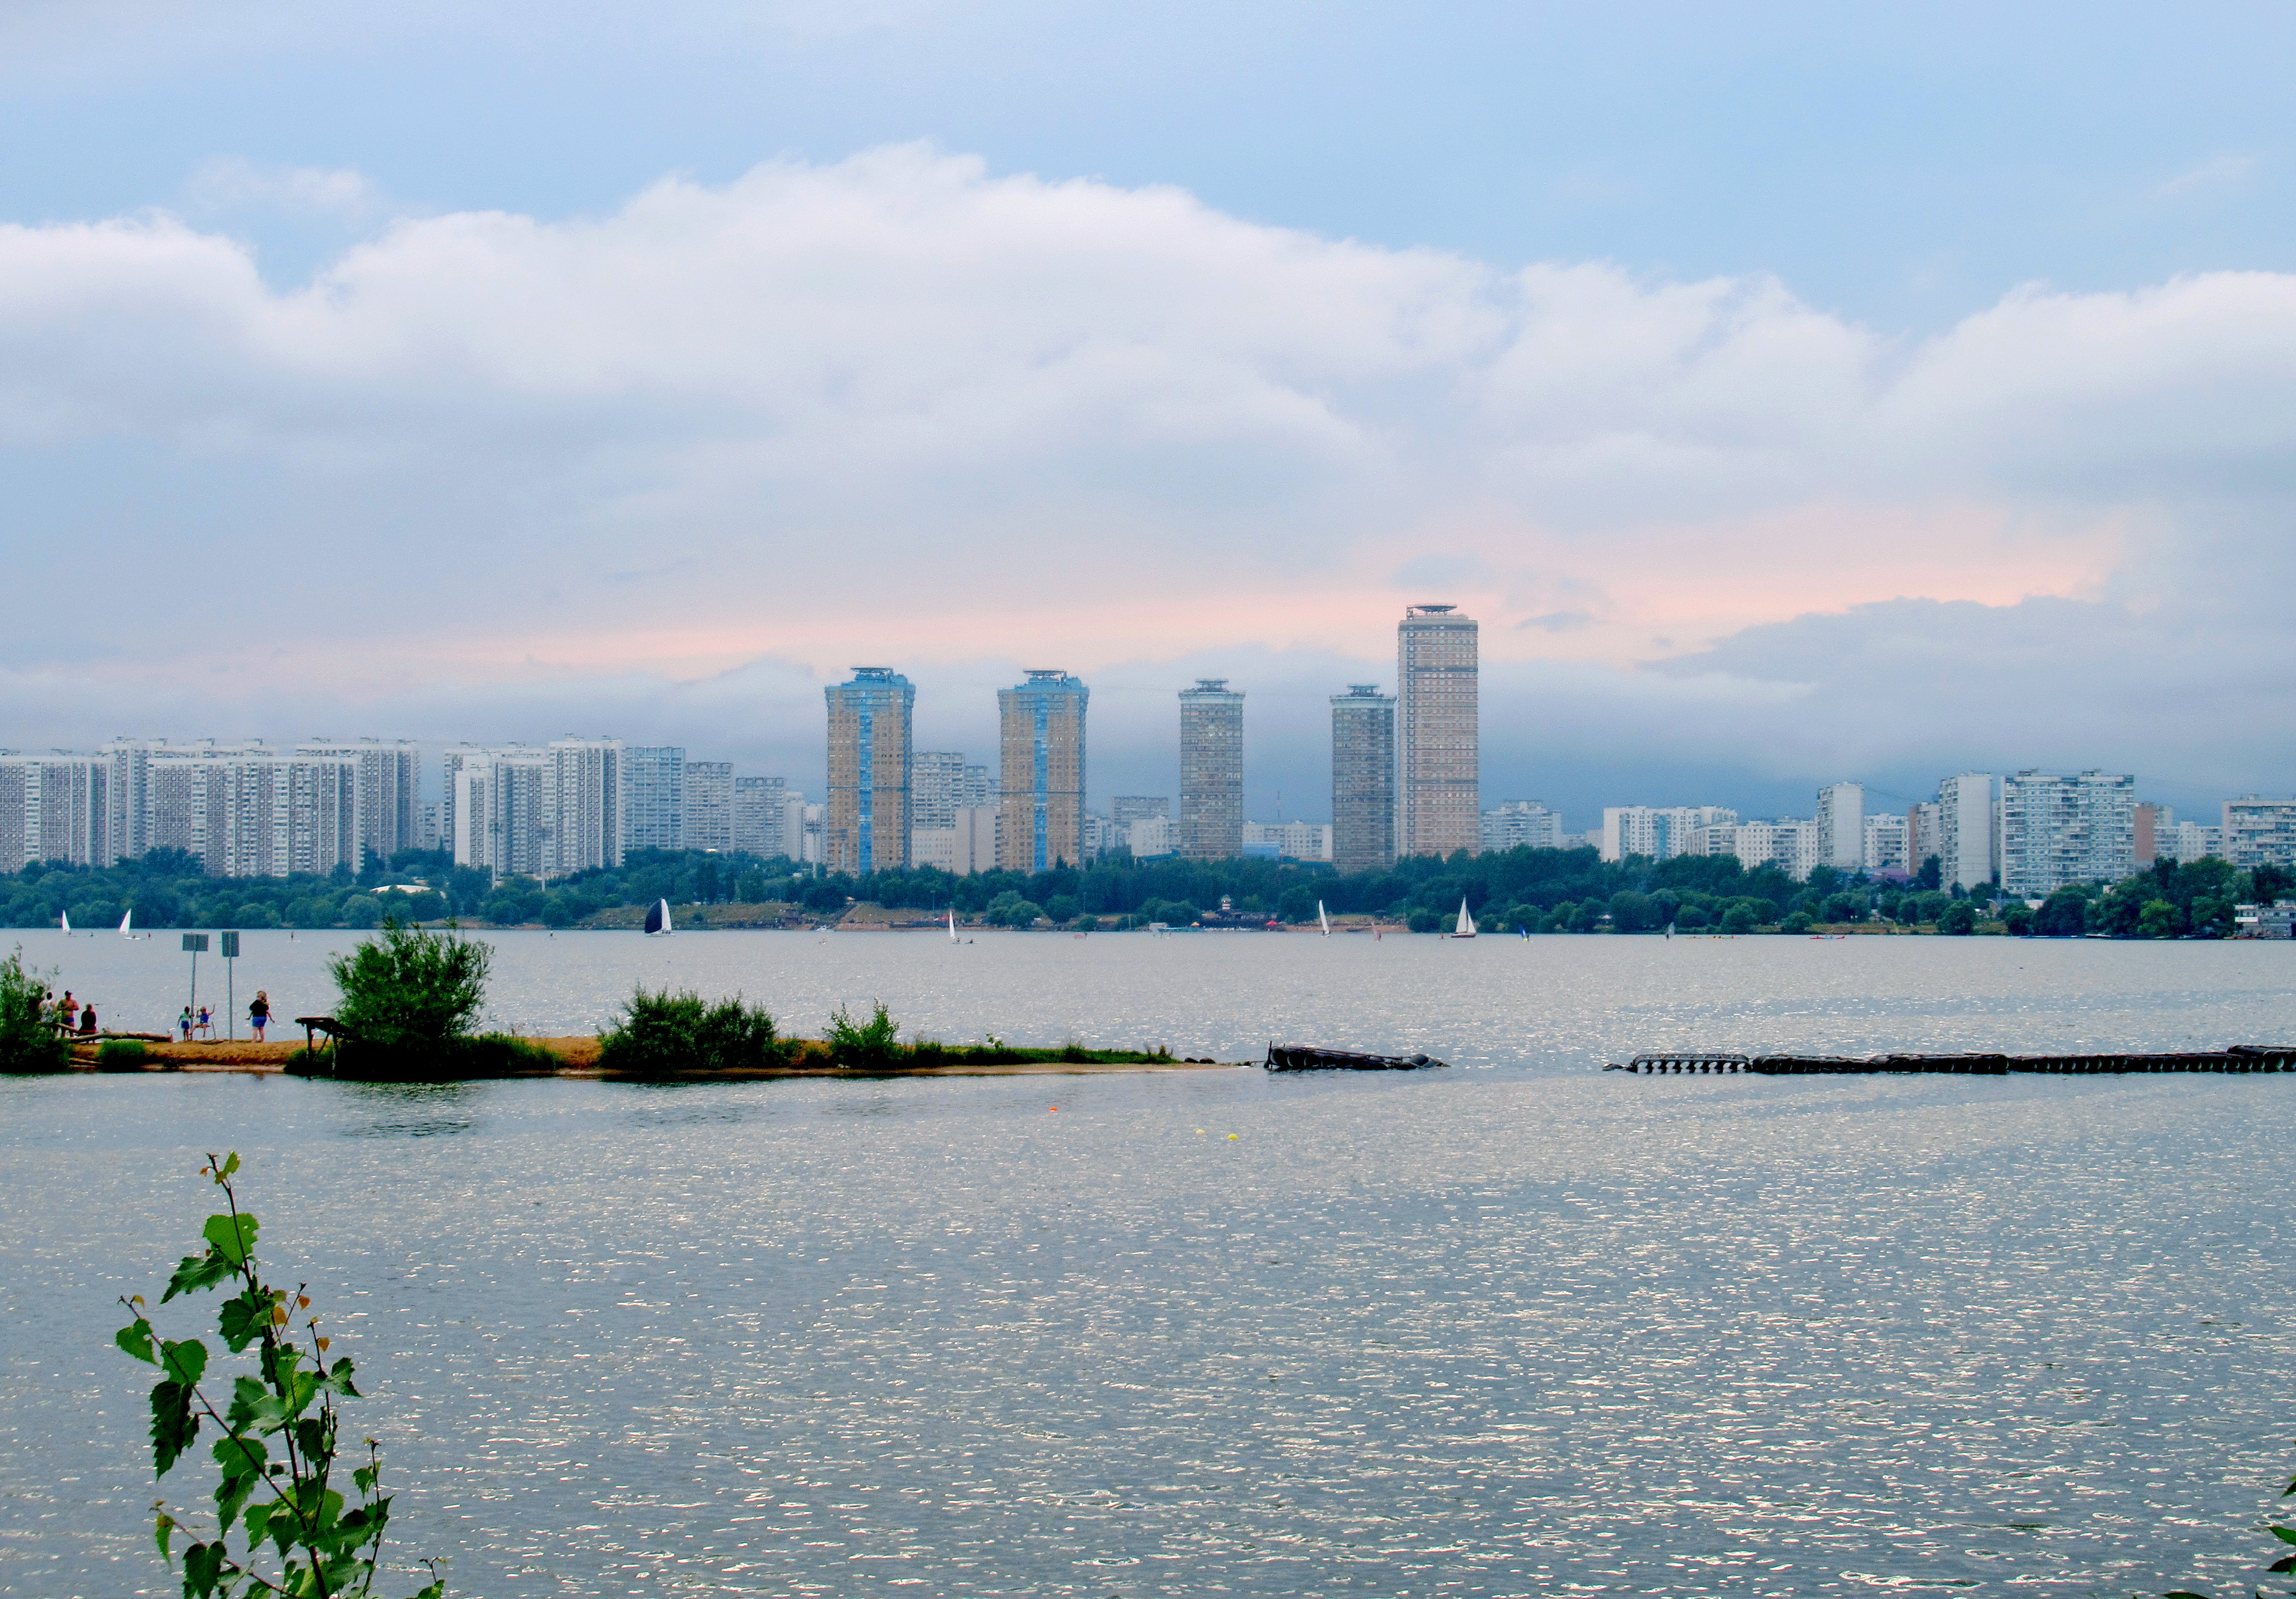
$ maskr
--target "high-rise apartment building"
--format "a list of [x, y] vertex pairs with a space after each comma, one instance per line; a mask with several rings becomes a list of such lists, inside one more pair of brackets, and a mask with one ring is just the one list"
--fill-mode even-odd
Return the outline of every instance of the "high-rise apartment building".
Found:
[[553, 741], [547, 747], [551, 773], [551, 836], [545, 855], [548, 876], [622, 865], [624, 835], [620, 814], [622, 742], [610, 739], [583, 739], [569, 737]]
[[355, 762], [359, 854], [386, 864], [400, 851], [416, 848], [417, 808], [420, 783], [420, 747], [412, 741], [368, 738], [343, 741], [318, 738], [297, 745], [297, 755], [347, 758]]
[[455, 865], [487, 869], [497, 879], [516, 874], [541, 879], [551, 873], [554, 804], [551, 762], [543, 749], [521, 744], [497, 747], [457, 746], [444, 755], [447, 787], [441, 808], [442, 847], [451, 849]]
[[1518, 848], [1554, 849], [1562, 847], [1561, 817], [1538, 801], [1510, 801], [1481, 814], [1480, 821], [1480, 850], [1484, 853], [1496, 853]]
[[1242, 854], [1243, 814], [1242, 693], [1228, 689], [1225, 678], [1205, 678], [1180, 694], [1180, 797], [1176, 825], [1177, 854], [1188, 859], [1234, 858]]
[[1395, 863], [1398, 808], [1396, 788], [1396, 701], [1372, 685], [1351, 685], [1346, 693], [1332, 696], [1332, 859], [1340, 873], [1383, 871]]
[[[2243, 870], [2267, 864], [2282, 867], [2296, 867], [2296, 800], [2248, 796], [2223, 803], [2221, 831], [2218, 838], [2223, 858]], [[2179, 856], [2180, 859], [2200, 857]]]
[[151, 784], [151, 760], [153, 751], [168, 748], [167, 741], [117, 737], [101, 748], [110, 765], [106, 785], [110, 815], [108, 845], [115, 859], [141, 857], [152, 847], [152, 797]]
[[1603, 861], [1616, 862], [1636, 855], [1657, 861], [1678, 856], [1709, 853], [1699, 838], [1703, 830], [1737, 825], [1738, 813], [1728, 808], [1715, 806], [1660, 808], [1631, 806], [1604, 808], [1598, 851]]
[[2134, 776], [2092, 771], [2069, 776], [2025, 770], [2003, 779], [2000, 802], [2001, 886], [2011, 895], [2038, 898], [2072, 883], [2116, 882], [2135, 871]]
[[823, 825], [824, 862], [830, 871], [854, 873], [906, 866], [909, 857], [914, 688], [907, 678], [885, 667], [856, 667], [850, 682], [826, 688], [828, 791]]
[[632, 745], [624, 750], [622, 768], [624, 775], [623, 820], [625, 849], [681, 849], [685, 848], [686, 766], [685, 747]]
[[90, 755], [54, 752], [40, 757], [0, 750], [0, 873], [16, 873], [28, 864], [50, 863], [99, 866], [111, 865], [115, 856], [111, 841], [113, 812], [109, 790], [114, 766], [110, 752]]
[[1447, 604], [1411, 605], [1398, 628], [1397, 724], [1398, 851], [1404, 857], [1475, 850], [1480, 839], [1479, 626]]
[[1818, 855], [1821, 862], [1849, 874], [1865, 869], [1866, 823], [1865, 791], [1859, 783], [1844, 782], [1828, 785], [1818, 791], [1816, 820], [1819, 830]]
[[912, 824], [914, 831], [953, 827], [955, 809], [974, 802], [966, 792], [968, 771], [980, 769], [968, 767], [962, 751], [918, 751], [914, 759], [912, 781]]
[[1944, 849], [1942, 836], [1942, 808], [1938, 801], [1915, 803], [1906, 815], [1906, 857], [1908, 875], [1919, 874], [1929, 858], [1939, 857], [1942, 870]]
[[767, 858], [789, 853], [783, 841], [782, 820], [786, 785], [783, 777], [738, 776], [733, 782], [733, 849]]
[[1908, 817], [1894, 812], [1875, 812], [1865, 816], [1863, 867], [1869, 873], [1908, 872], [1907, 857]]
[[727, 852], [734, 849], [734, 775], [731, 762], [689, 762], [685, 764], [684, 807], [685, 848]]
[[998, 693], [1000, 720], [1000, 779], [997, 803], [997, 858], [1003, 870], [1039, 873], [1058, 864], [1078, 865], [1083, 861], [1087, 689], [1081, 680], [1058, 669], [1029, 669], [1023, 684]]
[[2003, 842], [1997, 824], [1996, 779], [1989, 774], [1970, 773], [1946, 779], [1939, 783], [1938, 802], [1940, 885], [1948, 888], [1957, 884], [1966, 890], [1989, 885], [2004, 872]]

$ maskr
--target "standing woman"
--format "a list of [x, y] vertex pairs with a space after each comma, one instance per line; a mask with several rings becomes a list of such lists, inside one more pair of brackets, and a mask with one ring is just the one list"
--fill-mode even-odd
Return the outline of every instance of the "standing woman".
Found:
[[258, 1043], [264, 1041], [265, 1032], [270, 1015], [270, 1010], [266, 991], [258, 990], [250, 1007], [249, 1015], [254, 1040]]

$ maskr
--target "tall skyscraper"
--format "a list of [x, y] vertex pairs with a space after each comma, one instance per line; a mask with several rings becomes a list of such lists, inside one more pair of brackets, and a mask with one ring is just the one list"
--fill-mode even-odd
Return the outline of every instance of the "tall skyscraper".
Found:
[[1346, 694], [1332, 696], [1332, 859], [1341, 873], [1378, 871], [1391, 866], [1396, 858], [1396, 739], [1395, 699], [1380, 693], [1375, 685], [1352, 685]]
[[623, 791], [621, 767], [624, 745], [615, 739], [580, 739], [570, 736], [552, 742], [546, 748], [550, 772], [548, 835], [541, 853], [545, 875], [556, 876], [605, 866], [619, 866], [624, 859], [624, 834], [620, 808]]
[[670, 850], [685, 849], [685, 749], [675, 746], [630, 746], [624, 750], [624, 838], [626, 849], [653, 849]]
[[1041, 872], [1059, 863], [1075, 866], [1083, 862], [1086, 709], [1090, 693], [1082, 681], [1060, 669], [1029, 669], [1022, 685], [999, 692], [1000, 759], [996, 849], [999, 867], [1010, 871]]
[[734, 848], [734, 775], [731, 762], [686, 762], [684, 808], [685, 848], [727, 852]]
[[413, 741], [363, 738], [349, 742], [320, 738], [298, 745], [298, 755], [348, 758], [356, 763], [358, 854], [386, 863], [402, 850], [416, 848], [420, 749]]
[[1232, 858], [1242, 856], [1243, 813], [1242, 693], [1227, 689], [1225, 678], [1205, 678], [1180, 694], [1180, 791], [1176, 852], [1184, 857], [1198, 859]]
[[[1945, 779], [1939, 784], [1938, 803], [1940, 885], [1948, 888], [1957, 883], [1967, 890], [1989, 885], [2004, 868], [2003, 840], [1997, 832], [1995, 781], [1990, 774], [1970, 773]], [[1922, 861], [1913, 861], [1911, 870], [1919, 871]], [[2131, 852], [2133, 857], [2133, 815], [2131, 822]]]
[[1479, 626], [1447, 603], [1411, 605], [1398, 628], [1397, 724], [1398, 851], [1406, 856], [1474, 851], [1480, 840]]
[[914, 688], [909, 680], [886, 667], [855, 667], [851, 682], [826, 688], [828, 795], [824, 820], [824, 859], [830, 871], [855, 873], [906, 866], [909, 858]]
[[1861, 784], [1843, 781], [1818, 790], [1816, 820], [1819, 830], [1819, 861], [1848, 873], [1855, 873], [1865, 868], [1865, 791]]

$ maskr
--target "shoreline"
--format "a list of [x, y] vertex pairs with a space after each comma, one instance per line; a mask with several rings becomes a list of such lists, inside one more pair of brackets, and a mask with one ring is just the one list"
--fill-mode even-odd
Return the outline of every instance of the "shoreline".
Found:
[[[593, 1037], [543, 1037], [521, 1039], [561, 1058], [556, 1070], [518, 1071], [483, 1077], [413, 1080], [451, 1082], [553, 1078], [643, 1082], [706, 1082], [824, 1078], [947, 1078], [1221, 1070], [1252, 1066], [1259, 1062], [1194, 1061], [1106, 1062], [1058, 1061], [852, 1068], [832, 1066], [791, 1066], [637, 1073], [609, 1070], [598, 1065], [599, 1040]], [[96, 1065], [92, 1051], [83, 1056], [77, 1048], [68, 1074], [120, 1076], [198, 1072], [284, 1077], [287, 1060], [305, 1047], [299, 1038], [291, 1041], [277, 1039], [146, 1044], [147, 1062], [131, 1070], [104, 1070]], [[377, 1079], [316, 1078], [312, 1080], [373, 1081]]]

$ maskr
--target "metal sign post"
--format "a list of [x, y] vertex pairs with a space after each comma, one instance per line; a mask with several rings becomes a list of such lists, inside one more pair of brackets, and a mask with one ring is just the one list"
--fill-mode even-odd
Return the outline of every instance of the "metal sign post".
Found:
[[206, 933], [188, 933], [182, 934], [182, 948], [192, 955], [190, 1003], [186, 1006], [187, 1013], [196, 1015], [196, 972], [197, 954], [209, 948], [209, 938]]
[[226, 962], [227, 974], [227, 1001], [226, 1004], [227, 1038], [235, 1040], [235, 969], [234, 964], [240, 952], [240, 934], [234, 930], [220, 933], [221, 947], [220, 953]]

